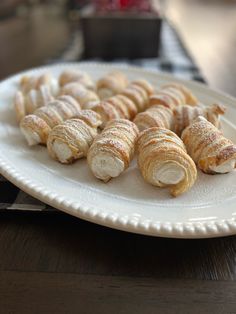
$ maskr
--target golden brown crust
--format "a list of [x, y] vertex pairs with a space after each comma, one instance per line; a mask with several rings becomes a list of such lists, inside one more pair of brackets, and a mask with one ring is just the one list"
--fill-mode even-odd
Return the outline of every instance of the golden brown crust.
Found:
[[187, 154], [183, 143], [177, 135], [171, 131], [163, 128], [154, 127], [145, 130], [141, 132], [137, 141], [138, 165], [144, 180], [155, 186], [162, 187], [168, 187], [173, 196], [177, 196], [189, 190], [195, 182], [197, 177], [197, 173], [195, 165], [192, 159]]
[[54, 159], [62, 163], [70, 163], [80, 158], [88, 156], [87, 155], [88, 150], [97, 134], [97, 127], [100, 123], [100, 117], [94, 112], [90, 110], [82, 110], [80, 114], [76, 119], [70, 119], [65, 122], [54, 127], [49, 134], [47, 142], [47, 146], [49, 155]]
[[45, 145], [47, 141], [48, 135], [51, 130], [50, 126], [42, 119], [40, 117], [33, 114], [32, 115], [28, 115], [23, 118], [20, 123], [20, 127], [22, 131], [22, 128], [24, 131], [34, 133], [38, 135], [40, 140], [37, 142]]
[[117, 110], [111, 103], [105, 101], [99, 103], [92, 108], [92, 110], [99, 114], [101, 118], [103, 123], [102, 123], [101, 127], [104, 128], [107, 122], [114, 119], [118, 119], [120, 116], [118, 111]]
[[99, 101], [99, 97], [98, 96], [94, 91], [86, 89], [84, 86], [77, 82], [72, 82], [63, 86], [61, 91], [61, 95], [69, 95], [76, 99], [80, 104], [82, 108], [84, 108], [90, 103]]
[[89, 150], [88, 155], [88, 163], [94, 175], [98, 178], [106, 182], [112, 177], [115, 177], [119, 175], [128, 167], [133, 157], [136, 139], [138, 134], [138, 130], [134, 123], [124, 119], [116, 119], [109, 122], [106, 126], [102, 133], [97, 136]]
[[193, 120], [199, 116], [203, 116], [205, 118], [218, 128], [220, 127], [220, 115], [224, 114], [225, 110], [225, 107], [221, 105], [213, 105], [208, 107], [192, 106], [184, 105], [178, 107], [173, 110], [174, 118], [174, 126], [172, 130], [177, 134], [180, 135], [185, 128], [191, 124]]
[[17, 121], [19, 123], [26, 114], [25, 105], [24, 96], [22, 92], [21, 91], [17, 91], [14, 97], [14, 102], [13, 100], [14, 108], [15, 112]]
[[127, 119], [131, 120], [136, 116], [137, 112], [138, 112], [136, 107], [133, 101], [131, 100], [127, 97], [123, 95], [116, 95], [117, 99], [121, 100], [126, 107], [127, 109], [129, 114], [129, 118]]
[[197, 165], [203, 172], [212, 174], [217, 173], [225, 173], [231, 171], [236, 165], [236, 145], [230, 140], [224, 137], [221, 131], [219, 130], [212, 124], [202, 117], [199, 117], [194, 120], [192, 124], [185, 129], [182, 134], [182, 138], [185, 144], [189, 154], [193, 159]]
[[60, 86], [63, 86], [70, 83], [75, 82], [85, 87], [86, 89], [93, 90], [95, 89], [94, 83], [91, 78], [88, 74], [82, 71], [76, 70], [71, 70], [69, 69], [62, 72], [59, 78], [59, 82]]
[[199, 103], [197, 99], [188, 88], [183, 85], [175, 83], [171, 83], [163, 86], [161, 88], [158, 92], [151, 96], [149, 100], [149, 106], [156, 105], [162, 105], [167, 107], [172, 110], [181, 105], [185, 105], [185, 104], [193, 106], [195, 106]]
[[154, 89], [152, 85], [147, 81], [143, 79], [140, 79], [132, 81], [132, 85], [136, 85], [140, 87], [145, 90], [147, 94], [149, 97], [154, 93]]
[[196, 106], [198, 104], [198, 100], [195, 95], [194, 96], [190, 89], [188, 89], [185, 85], [173, 82], [170, 83], [163, 86], [162, 85], [162, 89], [165, 89], [172, 88], [177, 90], [183, 94], [185, 98], [185, 104], [191, 105], [192, 106]]
[[[50, 129], [61, 123], [67, 119], [70, 119], [76, 116], [80, 112], [81, 108], [79, 104], [75, 100], [69, 96], [63, 96], [49, 103], [45, 106], [38, 108], [28, 119], [28, 115], [24, 117], [21, 121], [21, 130], [23, 131], [25, 130], [31, 134], [25, 135], [27, 140], [30, 145], [34, 145], [39, 143], [46, 144], [46, 140], [43, 136], [43, 142], [37, 139], [35, 141], [34, 139], [37, 135], [37, 133], [41, 140], [42, 138], [41, 134], [44, 134], [44, 136], [47, 136]], [[34, 125], [34, 120], [35, 122], [35, 128]], [[28, 122], [29, 126], [27, 127]]]
[[97, 90], [98, 94], [102, 100], [103, 100], [110, 97], [120, 93], [126, 88], [128, 84], [128, 80], [124, 73], [123, 73], [119, 71], [114, 71], [107, 74], [103, 77], [98, 80], [97, 83]]
[[106, 100], [106, 102], [110, 103], [118, 112], [119, 114], [119, 118], [129, 119], [129, 113], [127, 108], [123, 101], [118, 98], [119, 97], [113, 96], [115, 97], [112, 97]]
[[149, 108], [145, 111], [138, 114], [133, 121], [138, 127], [141, 132], [145, 129], [152, 127], [163, 127], [167, 129], [172, 129], [173, 127], [174, 119], [172, 111], [168, 108], [160, 105], [161, 106], [153, 106]]
[[52, 76], [50, 72], [46, 72], [38, 76], [29, 76], [25, 75], [21, 77], [19, 84], [20, 85], [20, 89], [23, 93], [24, 94], [28, 94], [32, 89], [36, 90], [39, 90], [41, 86], [47, 86], [50, 92], [54, 97], [58, 95], [59, 89], [58, 83], [56, 79]]
[[82, 110], [74, 117], [77, 119], [83, 120], [88, 125], [94, 128], [95, 128], [99, 127], [102, 123], [100, 115], [94, 111], [90, 110]]

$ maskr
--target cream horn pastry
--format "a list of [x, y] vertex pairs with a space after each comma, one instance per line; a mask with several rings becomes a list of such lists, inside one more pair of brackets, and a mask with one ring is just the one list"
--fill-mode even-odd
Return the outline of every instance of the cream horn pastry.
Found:
[[192, 106], [196, 106], [198, 104], [198, 100], [196, 96], [191, 92], [191, 90], [184, 85], [179, 83], [172, 82], [170, 83], [163, 86], [162, 85], [162, 89], [167, 90], [171, 90], [175, 91], [177, 90], [181, 92], [184, 96], [185, 100], [185, 103]]
[[57, 79], [56, 79], [52, 76], [50, 72], [46, 72], [39, 76], [29, 76], [25, 75], [21, 77], [20, 84], [20, 90], [25, 94], [27, 94], [31, 89], [37, 90], [43, 85], [47, 85], [50, 92], [54, 97], [58, 95], [59, 93], [59, 85]]
[[24, 95], [21, 91], [17, 91], [14, 97], [13, 103], [16, 117], [18, 124], [26, 114], [25, 101]]
[[36, 90], [37, 89], [32, 89], [26, 94], [22, 93], [22, 91], [17, 91], [14, 98], [14, 107], [18, 123], [19, 122], [22, 121], [21, 120], [25, 115], [33, 113], [36, 109], [41, 107], [45, 105], [54, 99], [54, 97], [51, 93], [50, 89], [48, 85], [42, 85]]
[[189, 190], [195, 182], [197, 177], [197, 172], [196, 167], [192, 159], [186, 152], [185, 146], [180, 138], [176, 134], [169, 130], [162, 128], [154, 127], [145, 130], [141, 132], [138, 138], [137, 143], [138, 166], [145, 181], [155, 186], [162, 187], [168, 187], [172, 196], [177, 196]]
[[97, 134], [97, 129], [101, 122], [100, 116], [92, 110], [82, 110], [77, 116], [77, 118], [68, 120], [63, 123], [56, 126], [50, 131], [47, 142], [47, 146], [49, 154], [53, 159], [57, 160], [62, 163], [68, 164], [80, 158], [88, 156], [87, 155], [88, 150]]
[[100, 99], [104, 100], [122, 92], [127, 86], [128, 84], [128, 80], [124, 73], [123, 73], [119, 71], [112, 71], [107, 74], [103, 77], [98, 80], [97, 83], [97, 93]]
[[[133, 82], [131, 82], [128, 86], [121, 94], [128, 98], [135, 104], [137, 111], [137, 112], [141, 112], [145, 110], [147, 108], [149, 101], [149, 93], [145, 85], [140, 83], [141, 84], [137, 84], [137, 81]], [[149, 84], [148, 82], [145, 83]]]
[[123, 119], [111, 120], [113, 121], [108, 122], [104, 130], [95, 139], [88, 152], [87, 158], [89, 166], [94, 176], [106, 182], [114, 177], [118, 177], [121, 173], [127, 169], [132, 159], [134, 154], [135, 144], [138, 134], [138, 130], [136, 126], [133, 122]]
[[191, 124], [193, 120], [199, 116], [203, 116], [204, 117], [214, 125], [218, 128], [220, 128], [220, 115], [224, 114], [226, 109], [224, 106], [216, 104], [213, 105], [208, 107], [204, 107], [196, 106], [194, 107], [186, 105], [180, 106], [174, 109], [173, 113], [174, 115], [174, 122], [172, 130], [177, 134], [180, 135], [185, 128]]
[[114, 119], [127, 119], [131, 120], [134, 118], [138, 111], [142, 111], [146, 107], [148, 102], [148, 98], [153, 92], [153, 87], [147, 81], [143, 80], [137, 80], [132, 82], [131, 82], [129, 86], [124, 90], [122, 94], [119, 94], [109, 98], [101, 102], [96, 104], [92, 109], [93, 110], [100, 114], [103, 122], [101, 127], [104, 128], [107, 122]]
[[187, 87], [183, 86], [184, 85], [174, 83], [170, 83], [170, 84], [164, 86], [156, 93], [149, 98], [149, 106], [156, 105], [162, 105], [167, 107], [172, 110], [176, 108], [178, 106], [186, 104], [188, 105], [195, 106], [199, 103], [197, 99]]
[[67, 84], [62, 87], [61, 92], [62, 95], [69, 95], [75, 98], [80, 104], [83, 109], [92, 109], [94, 105], [96, 105], [100, 100], [97, 94], [93, 91], [85, 88], [84, 86], [77, 82], [73, 82]]
[[174, 120], [173, 112], [167, 107], [160, 105], [153, 105], [145, 111], [137, 114], [133, 121], [137, 126], [140, 132], [148, 128], [155, 127], [162, 127], [167, 129], [171, 129], [173, 128]]
[[30, 146], [40, 144], [46, 144], [48, 135], [52, 128], [68, 119], [76, 117], [80, 113], [81, 108], [78, 102], [73, 98], [69, 96], [65, 95], [66, 96], [60, 96], [59, 98], [36, 110], [33, 114], [27, 115], [21, 120], [20, 125], [20, 129], [26, 140]]
[[199, 168], [204, 172], [210, 174], [222, 173], [226, 173], [232, 171], [236, 166], [236, 145], [230, 140], [224, 137], [221, 131], [217, 129], [214, 125], [201, 116], [199, 116], [184, 130], [181, 137], [186, 146], [187, 150], [189, 154], [193, 159]]
[[60, 76], [59, 79], [60, 86], [63, 86], [73, 82], [78, 83], [78, 84], [83, 86], [87, 89], [91, 90], [95, 90], [95, 85], [90, 76], [85, 72], [78, 70], [73, 70], [70, 69], [63, 71]]
[[92, 108], [95, 112], [96, 112], [101, 116], [102, 122], [101, 128], [104, 128], [107, 122], [114, 119], [130, 119], [132, 115], [133, 111], [131, 110], [130, 112], [130, 107], [129, 100], [123, 96], [119, 96], [117, 95], [99, 103]]

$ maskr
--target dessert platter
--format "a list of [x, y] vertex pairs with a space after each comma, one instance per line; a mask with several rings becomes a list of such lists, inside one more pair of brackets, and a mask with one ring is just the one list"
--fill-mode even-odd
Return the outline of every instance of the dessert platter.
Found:
[[64, 212], [95, 223], [121, 230], [155, 236], [183, 238], [203, 238], [236, 234], [236, 100], [230, 96], [213, 90], [202, 84], [178, 79], [170, 75], [134, 67], [94, 63], [74, 63], [48, 66], [25, 71], [0, 82], [0, 173], [17, 186], [34, 197]]

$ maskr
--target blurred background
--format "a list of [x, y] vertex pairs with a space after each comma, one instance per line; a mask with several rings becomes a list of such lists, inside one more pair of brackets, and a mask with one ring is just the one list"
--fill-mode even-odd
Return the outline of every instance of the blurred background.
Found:
[[59, 62], [72, 62], [82, 60], [106, 61], [120, 63], [128, 63], [170, 72], [181, 77], [205, 81], [214, 87], [219, 88], [236, 96], [236, 91], [234, 78], [236, 77], [236, 0], [116, 0], [0, 0], [0, 79], [19, 71], [32, 67]]

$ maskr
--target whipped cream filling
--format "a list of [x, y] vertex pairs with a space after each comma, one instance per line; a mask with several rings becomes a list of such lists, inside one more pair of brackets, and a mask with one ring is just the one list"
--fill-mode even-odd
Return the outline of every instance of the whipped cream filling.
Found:
[[236, 160], [234, 159], [230, 160], [229, 160], [224, 163], [220, 164], [222, 165], [215, 166], [211, 166], [210, 169], [215, 172], [218, 173], [226, 173], [232, 171], [235, 167]]
[[41, 143], [41, 139], [39, 135], [35, 132], [29, 129], [28, 129], [21, 127], [21, 131], [25, 138], [29, 146], [37, 145], [37, 144]]
[[184, 170], [180, 167], [179, 167], [172, 163], [166, 163], [160, 168], [156, 170], [154, 174], [154, 178], [155, 180], [168, 185], [172, 184], [176, 184], [183, 180], [185, 175]]
[[55, 140], [52, 145], [53, 146], [53, 150], [56, 155], [56, 156], [61, 163], [66, 163], [72, 156], [72, 152], [68, 145], [60, 141], [56, 140]]
[[105, 154], [99, 154], [92, 158], [91, 169], [92, 171], [97, 178], [104, 180], [108, 180], [112, 177], [116, 177], [120, 175], [120, 173], [122, 173], [124, 169], [124, 162], [116, 157], [109, 156]]

